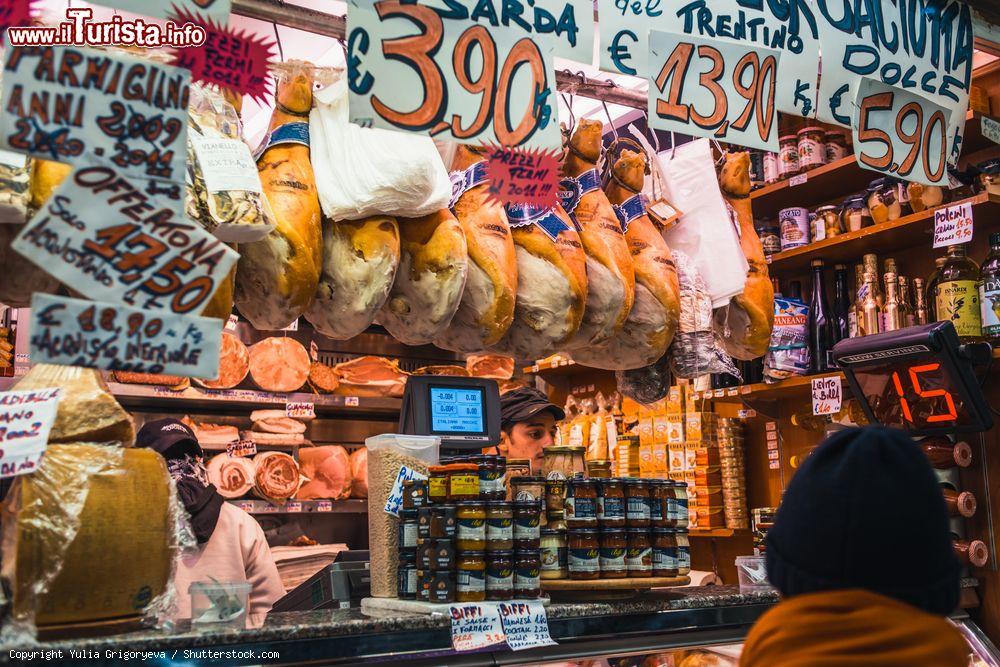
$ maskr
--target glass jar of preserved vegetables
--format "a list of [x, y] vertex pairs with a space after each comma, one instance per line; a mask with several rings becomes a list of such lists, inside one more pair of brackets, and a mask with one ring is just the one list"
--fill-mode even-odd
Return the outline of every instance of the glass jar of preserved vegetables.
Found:
[[625, 487], [626, 503], [626, 525], [631, 528], [648, 528], [650, 524], [650, 488], [647, 480], [631, 478], [626, 481]]
[[486, 599], [486, 557], [484, 551], [466, 551], [458, 555], [456, 561], [456, 602], [471, 602], [482, 601]]
[[570, 579], [581, 580], [596, 579], [600, 577], [599, 552], [600, 552], [599, 533], [594, 529], [570, 529], [567, 534], [568, 554], [568, 570]]
[[486, 546], [486, 504], [481, 501], [461, 501], [456, 504], [457, 530], [457, 548], [461, 551], [484, 551]]
[[593, 480], [574, 478], [567, 481], [567, 495], [564, 506], [567, 526], [571, 529], [597, 527], [597, 485]]
[[625, 512], [625, 487], [622, 479], [616, 478], [605, 479], [599, 482], [599, 495], [597, 501], [597, 515], [598, 523], [603, 527], [620, 528], [625, 526], [626, 519]]

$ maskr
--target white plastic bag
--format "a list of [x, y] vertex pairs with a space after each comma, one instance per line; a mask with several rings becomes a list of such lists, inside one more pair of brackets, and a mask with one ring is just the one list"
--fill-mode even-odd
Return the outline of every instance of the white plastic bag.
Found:
[[378, 215], [416, 217], [432, 213], [448, 206], [452, 188], [448, 173], [431, 138], [381, 129], [363, 128], [349, 122], [347, 80], [340, 73], [335, 81], [314, 94], [314, 105], [310, 115], [311, 158], [321, 207], [326, 217], [335, 220], [353, 220]]
[[719, 188], [709, 141], [704, 138], [659, 153], [656, 157], [665, 178], [668, 198], [683, 214], [677, 224], [663, 233], [672, 250], [686, 253], [703, 279], [715, 309], [727, 305], [731, 297], [742, 294], [749, 266], [740, 246], [739, 237]]

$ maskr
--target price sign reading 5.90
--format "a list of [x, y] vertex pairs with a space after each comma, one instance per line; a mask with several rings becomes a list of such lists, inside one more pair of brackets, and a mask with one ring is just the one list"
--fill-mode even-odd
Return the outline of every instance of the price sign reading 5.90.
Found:
[[649, 34], [649, 115], [651, 128], [719, 139], [729, 143], [776, 152], [778, 148], [778, 129], [775, 107], [775, 94], [779, 52], [755, 46], [651, 30]]
[[910, 91], [887, 85], [866, 77], [859, 85], [853, 120], [853, 136], [856, 159], [862, 167], [907, 180], [928, 184], [943, 184], [947, 178], [947, 158], [950, 111]]
[[351, 0], [348, 16], [348, 80], [350, 88], [349, 108], [352, 122], [362, 125], [419, 133], [465, 143], [494, 143], [504, 146], [556, 148], [560, 143], [549, 42], [532, 35], [529, 23], [498, 22], [499, 11], [489, 1], [474, 3], [464, 0], [450, 0], [445, 4], [391, 0]]

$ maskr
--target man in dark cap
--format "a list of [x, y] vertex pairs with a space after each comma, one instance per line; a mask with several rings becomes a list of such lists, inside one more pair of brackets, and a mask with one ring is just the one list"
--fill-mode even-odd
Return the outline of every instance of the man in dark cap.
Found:
[[500, 453], [509, 458], [530, 459], [533, 472], [541, 469], [543, 448], [554, 444], [556, 433], [556, 422], [566, 418], [563, 410], [549, 401], [545, 394], [539, 390], [531, 387], [519, 387], [501, 395], [501, 436]]
[[168, 471], [176, 486], [179, 499], [187, 511], [198, 546], [197, 551], [183, 554], [174, 578], [177, 596], [177, 619], [183, 619], [191, 617], [190, 584], [198, 582], [249, 582], [252, 587], [249, 598], [248, 620], [251, 626], [260, 626], [275, 601], [282, 597], [284, 591], [281, 580], [262, 529], [256, 520], [239, 508], [226, 502], [210, 482], [203, 461], [204, 453], [193, 431], [179, 419], [166, 418], [145, 423], [136, 435], [136, 446], [152, 448], [166, 460]]
[[748, 635], [741, 657], [740, 667], [917, 667], [962, 667], [968, 664], [969, 650], [957, 629], [944, 618], [958, 606], [960, 565], [953, 552], [945, 503], [933, 469], [917, 444], [902, 431], [878, 427], [842, 429], [824, 441], [805, 461], [790, 482], [766, 541], [766, 566], [769, 580], [784, 600], [759, 619]]

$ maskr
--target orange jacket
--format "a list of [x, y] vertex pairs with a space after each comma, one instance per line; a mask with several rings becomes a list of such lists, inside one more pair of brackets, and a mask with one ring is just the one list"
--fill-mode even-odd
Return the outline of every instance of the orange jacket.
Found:
[[785, 600], [762, 616], [751, 630], [745, 642], [740, 661], [742, 667], [967, 667], [971, 651], [959, 631], [946, 619], [929, 614], [905, 603], [861, 589], [853, 589], [800, 595]]

